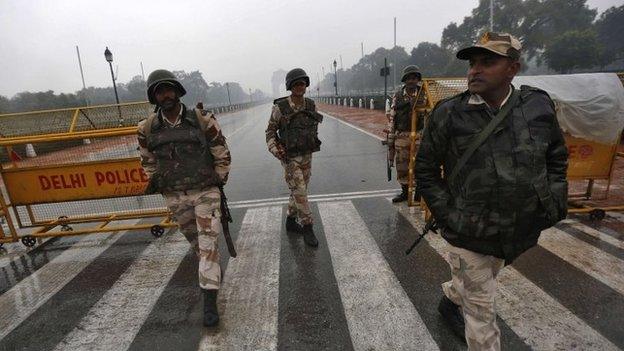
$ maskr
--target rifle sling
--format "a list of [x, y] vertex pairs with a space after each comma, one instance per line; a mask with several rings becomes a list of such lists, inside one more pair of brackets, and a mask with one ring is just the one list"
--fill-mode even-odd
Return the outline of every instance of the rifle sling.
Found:
[[459, 172], [476, 150], [492, 133], [497, 126], [506, 118], [517, 103], [520, 94], [519, 90], [514, 89], [508, 101], [499, 111], [496, 115], [489, 123], [473, 140], [466, 151], [462, 155], [455, 166], [447, 179], [449, 185], [453, 184]]

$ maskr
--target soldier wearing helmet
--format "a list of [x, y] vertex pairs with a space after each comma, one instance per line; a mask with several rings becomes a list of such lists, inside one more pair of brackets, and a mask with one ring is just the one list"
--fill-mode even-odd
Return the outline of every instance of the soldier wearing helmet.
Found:
[[150, 180], [147, 193], [160, 193], [164, 195], [167, 206], [177, 222], [181, 232], [191, 244], [199, 258], [198, 274], [200, 287], [204, 298], [204, 326], [215, 326], [219, 320], [216, 302], [217, 294], [221, 281], [221, 274], [217, 241], [220, 231], [220, 191], [218, 187], [224, 185], [228, 178], [231, 160], [230, 153], [218, 122], [213, 115], [197, 109], [188, 108], [179, 100], [186, 92], [183, 86], [171, 72], [161, 69], [150, 73], [147, 82], [147, 94], [150, 102], [156, 106], [156, 111], [138, 124], [138, 138], [141, 163]]
[[291, 96], [280, 98], [275, 100], [268, 126], [266, 130], [266, 140], [268, 149], [281, 163], [284, 168], [286, 182], [290, 190], [290, 197], [286, 222], [286, 229], [291, 232], [302, 232], [305, 244], [314, 247], [319, 246], [313, 230], [313, 222], [307, 196], [307, 189], [311, 174], [312, 153], [320, 150], [321, 142], [318, 138], [318, 124], [322, 122], [322, 115], [316, 112], [314, 101], [304, 97], [306, 90], [310, 83], [310, 79], [304, 70], [296, 67], [287, 73], [285, 81], [287, 90], [291, 91]]
[[[394, 202], [401, 202], [407, 200], [408, 194], [408, 184], [411, 124], [412, 112], [415, 104], [421, 105], [425, 105], [425, 95], [421, 88], [422, 75], [417, 66], [413, 65], [408, 65], [403, 69], [401, 81], [405, 84], [402, 88], [394, 94], [388, 116], [389, 124], [388, 140], [389, 156], [391, 163], [396, 158], [395, 164], [397, 172], [397, 179], [402, 189], [401, 193], [391, 200]], [[417, 131], [422, 130], [424, 124], [422, 115], [419, 115], [417, 121]]]

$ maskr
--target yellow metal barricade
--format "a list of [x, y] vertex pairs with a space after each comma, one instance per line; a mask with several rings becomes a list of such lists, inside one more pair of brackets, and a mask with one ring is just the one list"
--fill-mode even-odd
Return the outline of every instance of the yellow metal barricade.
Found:
[[[38, 238], [104, 232], [114, 232], [133, 229], [151, 229], [155, 236], [161, 235], [166, 227], [174, 226], [161, 195], [143, 196], [148, 179], [139, 162], [136, 126], [140, 120], [148, 116], [153, 107], [147, 102], [135, 103], [19, 113], [0, 115], [0, 151], [0, 171], [3, 183], [3, 189], [0, 199], [0, 217], [5, 218], [9, 230], [7, 234], [0, 226], [0, 244], [21, 240], [26, 246], [33, 246]], [[119, 221], [161, 216], [165, 219], [148, 224], [129, 224]], [[76, 230], [70, 225], [79, 223], [94, 223], [94, 227], [84, 226]]]
[[[607, 196], [612, 182], [614, 164], [617, 154], [617, 148], [619, 140], [613, 145], [602, 144], [569, 135], [564, 135], [569, 154], [567, 179], [577, 181], [588, 181], [586, 192], [579, 194], [570, 194], [571, 199], [583, 198], [591, 200], [594, 180], [607, 180], [606, 196]], [[427, 98], [425, 106], [419, 106], [414, 109], [430, 112], [440, 100], [459, 94], [467, 89], [466, 78], [432, 78], [424, 80], [424, 87]], [[624, 205], [619, 205], [599, 208], [572, 202], [569, 212], [584, 213], [589, 213], [596, 218], [604, 218], [604, 211], [619, 211], [624, 210]], [[414, 182], [412, 169], [410, 165], [409, 182], [410, 186]], [[624, 85], [624, 73], [618, 74]], [[415, 159], [413, 152], [410, 156], [410, 160]], [[416, 150], [414, 139], [412, 149]]]

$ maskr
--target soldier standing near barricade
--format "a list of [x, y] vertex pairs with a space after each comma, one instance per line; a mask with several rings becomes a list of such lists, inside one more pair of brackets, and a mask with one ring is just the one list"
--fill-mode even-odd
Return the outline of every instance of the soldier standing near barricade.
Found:
[[448, 242], [448, 257], [452, 280], [441, 285], [444, 293], [438, 309], [455, 333], [465, 338], [470, 350], [500, 350], [500, 332], [496, 323], [495, 299], [497, 275], [502, 268], [537, 243], [540, 232], [567, 216], [567, 152], [562, 133], [557, 121], [553, 102], [545, 91], [526, 86], [516, 88], [510, 83], [520, 68], [520, 42], [510, 34], [489, 32], [484, 34], [474, 46], [459, 50], [457, 57], [470, 62], [467, 91], [438, 103], [432, 112], [424, 132], [417, 158], [416, 178], [419, 190], [431, 210], [444, 239]]
[[[409, 65], [404, 68], [401, 81], [405, 84], [393, 97], [389, 114], [388, 143], [389, 152], [388, 156], [391, 162], [396, 158], [395, 165], [397, 173], [397, 179], [402, 189], [401, 193], [392, 199], [392, 202], [401, 202], [407, 200], [408, 196], [408, 184], [410, 149], [411, 141], [410, 137], [412, 112], [415, 104], [423, 105], [425, 102], [425, 94], [421, 90], [422, 86], [421, 84], [422, 76], [417, 66]], [[423, 129], [424, 122], [422, 116], [419, 115], [417, 121], [417, 132]]]
[[204, 307], [203, 322], [205, 326], [214, 326], [218, 324], [219, 318], [216, 301], [222, 273], [220, 268], [217, 241], [221, 229], [220, 218], [220, 191], [219, 186], [223, 186], [227, 180], [230, 168], [231, 158], [225, 139], [214, 115], [198, 110], [188, 108], [178, 99], [186, 93], [185, 89], [171, 72], [164, 70], [156, 70], [149, 75], [147, 82], [147, 93], [150, 103], [157, 105], [156, 112], [138, 124], [138, 138], [142, 165], [150, 180], [147, 193], [162, 193], [181, 231], [198, 255], [199, 259], [198, 276], [204, 299]]
[[280, 160], [285, 172], [285, 178], [290, 191], [290, 195], [286, 223], [286, 230], [292, 232], [302, 232], [305, 243], [313, 247], [319, 246], [313, 230], [313, 221], [307, 197], [307, 191], [311, 173], [312, 153], [319, 151], [321, 142], [318, 138], [318, 124], [322, 122], [322, 115], [316, 112], [314, 101], [304, 97], [306, 90], [310, 83], [309, 78], [304, 70], [300, 68], [294, 68], [286, 74], [286, 87], [292, 94], [288, 97], [280, 98], [275, 100], [271, 115], [266, 132], [266, 140], [269, 151]]

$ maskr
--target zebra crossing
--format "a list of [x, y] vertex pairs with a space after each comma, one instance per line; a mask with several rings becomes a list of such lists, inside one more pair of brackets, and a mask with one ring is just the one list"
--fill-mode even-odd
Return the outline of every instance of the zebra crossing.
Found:
[[[465, 348], [446, 327], [435, 310], [441, 293], [440, 284], [450, 278], [445, 260], [446, 244], [441, 237], [430, 233], [409, 257], [404, 252], [423, 225], [419, 211], [390, 203], [385, 192], [365, 193], [318, 195], [312, 205], [320, 246], [317, 250], [304, 247], [300, 236], [284, 231], [285, 199], [242, 202], [232, 209], [235, 221], [231, 228], [239, 255], [231, 260], [221, 244], [224, 278], [219, 297], [221, 325], [213, 330], [201, 327], [201, 302], [197, 286], [196, 259], [184, 237], [174, 232], [155, 240], [147, 233], [125, 233], [55, 239], [22, 257], [0, 262], [0, 350], [179, 350], [461, 350]], [[610, 214], [606, 224], [583, 223], [579, 218], [570, 218], [543, 233], [538, 245], [500, 273], [497, 305], [503, 350], [618, 350], [624, 348], [624, 234], [613, 229], [612, 222], [622, 219]]]

